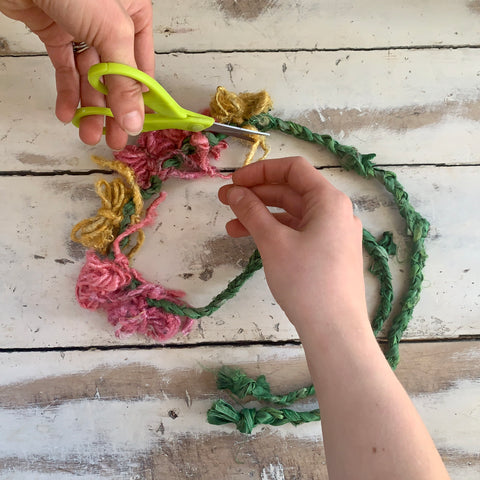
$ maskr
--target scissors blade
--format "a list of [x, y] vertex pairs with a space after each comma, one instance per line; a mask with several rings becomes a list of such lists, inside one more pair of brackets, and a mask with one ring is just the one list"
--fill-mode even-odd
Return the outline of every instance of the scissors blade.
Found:
[[251, 134], [256, 135], [269, 136], [270, 134], [266, 132], [257, 131], [225, 124], [214, 122], [210, 127], [205, 130], [210, 132], [228, 135], [249, 140], [252, 140]]

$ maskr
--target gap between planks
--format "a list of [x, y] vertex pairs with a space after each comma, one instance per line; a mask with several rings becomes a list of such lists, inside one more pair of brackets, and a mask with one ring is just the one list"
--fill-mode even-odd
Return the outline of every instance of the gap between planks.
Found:
[[[329, 48], [279, 48], [271, 49], [267, 48], [263, 49], [215, 49], [193, 50], [184, 49], [158, 50], [153, 51], [157, 55], [176, 55], [219, 54], [254, 53], [301, 53], [344, 52], [401, 51], [430, 50], [451, 50], [470, 49], [475, 50], [480, 48], [480, 44], [464, 44], [456, 45], [452, 44], [446, 45], [430, 45], [416, 45], [412, 46], [404, 45], [385, 46], [375, 47], [351, 47]], [[22, 52], [18, 53], [0, 54], [0, 58], [15, 58], [48, 57], [47, 53], [39, 52]]]
[[[249, 347], [262, 346], [266, 347], [297, 346], [301, 346], [301, 342], [298, 340], [287, 340], [269, 341], [259, 340], [223, 342], [202, 342], [187, 344], [130, 344], [77, 346], [55, 347], [22, 347], [0, 348], [0, 354], [5, 353], [33, 353], [56, 352], [72, 352], [130, 350], [165, 350], [163, 349], [176, 350], [193, 349], [201, 347]], [[410, 339], [406, 338], [401, 340], [401, 344], [405, 345], [422, 344], [439, 344], [473, 342], [480, 341], [480, 334], [476, 335], [462, 335], [457, 338], [440, 338]], [[387, 339], [376, 339], [382, 347], [387, 345]]]
[[[84, 171], [66, 170], [38, 171], [30, 170], [22, 170], [0, 171], [0, 177], [22, 177], [26, 176], [43, 177], [66, 176], [87, 176], [95, 174], [103, 174], [105, 175], [117, 173], [111, 170], [93, 169]], [[480, 167], [480, 163], [476, 164], [464, 164], [454, 163], [450, 164], [442, 163], [410, 163], [400, 164], [378, 163], [374, 163], [374, 166], [384, 169], [387, 168], [395, 168], [406, 167], [410, 168], [425, 167], [448, 168], [465, 167]], [[322, 166], [314, 166], [318, 170], [343, 170], [343, 167], [339, 165], [326, 165]], [[220, 168], [217, 170], [222, 173], [232, 173], [237, 169], [229, 168]]]

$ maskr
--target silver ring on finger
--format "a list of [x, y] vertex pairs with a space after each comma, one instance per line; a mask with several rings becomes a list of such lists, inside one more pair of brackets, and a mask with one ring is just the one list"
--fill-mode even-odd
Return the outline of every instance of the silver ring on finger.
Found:
[[74, 55], [77, 55], [87, 50], [90, 46], [84, 42], [72, 42], [72, 46]]

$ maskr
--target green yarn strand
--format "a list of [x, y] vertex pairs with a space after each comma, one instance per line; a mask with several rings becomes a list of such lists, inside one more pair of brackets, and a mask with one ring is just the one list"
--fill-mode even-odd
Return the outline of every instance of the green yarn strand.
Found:
[[374, 164], [369, 161], [377, 156], [373, 153], [367, 154], [362, 154], [354, 147], [341, 144], [329, 135], [323, 135], [313, 132], [306, 127], [293, 122], [283, 120], [266, 113], [250, 118], [247, 123], [263, 131], [277, 130], [299, 139], [324, 146], [332, 153], [338, 157], [342, 167], [347, 170], [354, 170], [360, 175], [366, 178], [374, 176]]
[[[376, 154], [362, 154], [354, 147], [341, 144], [330, 136], [314, 133], [306, 127], [265, 113], [251, 118], [248, 123], [262, 131], [276, 130], [303, 140], [323, 146], [337, 157], [341, 166], [346, 170], [352, 170], [365, 179], [376, 178], [394, 198], [401, 215], [405, 220], [408, 234], [412, 239], [412, 253], [410, 262], [409, 285], [406, 293], [400, 303], [400, 311], [393, 319], [387, 336], [388, 346], [385, 356], [394, 370], [399, 363], [399, 344], [413, 314], [414, 308], [419, 301], [426, 258], [425, 241], [430, 225], [410, 204], [408, 195], [394, 173], [377, 167], [372, 161]], [[300, 412], [285, 408], [266, 407], [260, 408], [243, 408], [239, 411], [223, 400], [217, 400], [207, 413], [208, 422], [217, 425], [233, 423], [240, 432], [249, 434], [259, 424], [279, 426], [288, 423], [295, 425], [320, 420], [320, 413], [318, 409], [307, 412]], [[389, 256], [397, 253], [391, 232], [385, 232], [380, 240], [375, 239], [371, 233], [363, 229], [363, 246], [372, 260], [369, 271], [378, 278], [380, 299], [372, 324], [373, 333], [377, 336], [391, 313], [394, 299], [391, 273], [388, 263]], [[283, 407], [315, 394], [313, 385], [280, 395], [272, 395], [269, 383], [263, 375], [253, 380], [240, 370], [224, 366], [218, 371], [217, 386], [220, 390], [228, 390], [240, 400], [249, 397]], [[262, 261], [259, 252], [255, 250], [244, 270], [204, 307], [195, 307], [166, 300], [146, 299], [149, 305], [177, 315], [197, 319], [211, 315], [227, 301], [235, 296], [246, 281], [258, 270], [262, 268]], [[134, 205], [132, 199], [123, 207], [123, 220], [120, 226], [120, 233], [127, 228], [134, 213]], [[151, 177], [151, 188], [140, 191], [145, 201], [161, 190], [162, 182], [158, 177]], [[212, 145], [219, 139], [208, 137]], [[129, 240], [125, 238], [120, 246], [125, 246]], [[191, 145], [185, 144], [182, 148], [188, 149]], [[131, 289], [139, 286], [132, 282]]]
[[410, 260], [410, 284], [406, 293], [401, 303], [401, 312], [393, 319], [391, 328], [388, 334], [388, 343], [389, 347], [387, 352], [386, 357], [393, 369], [397, 367], [399, 360], [399, 344], [403, 334], [409, 322], [413, 315], [413, 311], [420, 298], [421, 287], [424, 279], [423, 270], [427, 257], [425, 246], [425, 238], [427, 237], [430, 225], [428, 221], [415, 211], [409, 201], [408, 195], [396, 178], [395, 173], [376, 168], [376, 177], [383, 183], [385, 187], [394, 197], [399, 209], [400, 213], [405, 220], [408, 228], [408, 231], [412, 238], [412, 252]]
[[368, 230], [363, 229], [363, 245], [372, 260], [369, 271], [379, 279], [379, 290], [380, 302], [375, 315], [371, 323], [375, 336], [381, 331], [385, 321], [389, 316], [392, 310], [394, 297], [391, 272], [388, 263], [388, 256], [396, 253], [396, 246], [393, 241], [391, 232], [384, 232], [382, 240], [379, 243]]
[[[268, 114], [262, 114], [250, 119], [248, 123], [263, 131], [275, 129], [300, 139], [321, 145], [337, 156], [342, 167], [347, 170], [353, 170], [364, 178], [376, 178], [394, 198], [400, 213], [407, 225], [407, 232], [412, 238], [412, 253], [410, 262], [409, 287], [401, 302], [400, 313], [394, 317], [387, 336], [388, 348], [385, 357], [394, 370], [399, 363], [399, 342], [413, 315], [414, 308], [419, 301], [421, 288], [424, 277], [423, 272], [427, 256], [425, 249], [425, 240], [429, 230], [429, 223], [411, 206], [407, 193], [397, 179], [395, 174], [375, 166], [371, 161], [376, 154], [361, 154], [354, 147], [342, 145], [330, 136], [313, 133], [307, 128], [293, 122], [288, 122]], [[207, 415], [209, 423], [217, 424], [234, 423], [239, 431], [250, 434], [254, 427], [260, 424], [281, 425], [287, 423], [298, 424], [306, 422], [320, 420], [320, 410], [309, 412], [297, 412], [287, 409], [277, 409], [270, 407], [257, 409], [247, 408], [238, 411], [226, 402], [219, 400], [213, 404]], [[369, 271], [378, 278], [380, 285], [380, 303], [372, 323], [372, 329], [377, 336], [392, 311], [393, 299], [392, 275], [388, 265], [388, 256], [396, 254], [396, 248], [391, 233], [385, 232], [382, 239], [378, 241], [364, 228], [363, 233], [363, 246], [372, 259]], [[271, 394], [270, 386], [263, 375], [254, 380], [239, 370], [224, 366], [218, 373], [217, 382], [218, 389], [228, 389], [240, 400], [250, 395], [259, 400], [285, 405], [289, 405], [299, 399], [315, 393], [313, 385], [279, 396]]]
[[[392, 194], [407, 225], [407, 230], [412, 239], [412, 255], [410, 265], [410, 283], [406, 294], [401, 302], [401, 311], [393, 320], [388, 336], [388, 350], [385, 355], [393, 369], [397, 366], [399, 358], [399, 343], [411, 317], [415, 306], [418, 302], [423, 278], [423, 270], [427, 256], [425, 250], [424, 241], [428, 233], [429, 224], [409, 203], [408, 195], [396, 178], [394, 173], [380, 169], [371, 162], [375, 154], [362, 154], [354, 147], [341, 144], [329, 135], [323, 135], [313, 132], [306, 127], [293, 122], [285, 121], [267, 113], [251, 118], [248, 123], [263, 131], [275, 129], [303, 140], [321, 145], [337, 156], [342, 167], [347, 170], [353, 170], [364, 178], [375, 178], [383, 184], [388, 192]], [[380, 303], [372, 323], [373, 331], [378, 334], [392, 310], [393, 296], [391, 273], [388, 266], [388, 255], [394, 254], [394, 245], [389, 234], [384, 234], [383, 240], [378, 242], [367, 230], [363, 230], [363, 246], [372, 259], [370, 270], [380, 281]], [[225, 289], [212, 299], [208, 305], [196, 308], [164, 300], [147, 299], [149, 305], [161, 308], [170, 313], [195, 319], [210, 315], [217, 310], [228, 300], [235, 296], [244, 283], [258, 270], [263, 266], [257, 249], [251, 257], [245, 269], [227, 285]], [[151, 188], [141, 192], [145, 200], [161, 190], [162, 181], [153, 176]], [[128, 202], [124, 207], [124, 219], [120, 227], [120, 231], [124, 230], [129, 223], [133, 211], [133, 202]], [[127, 238], [122, 242], [128, 242]]]
[[[131, 220], [131, 216], [135, 213], [135, 205], [133, 199], [130, 199], [124, 206], [122, 212], [123, 218], [119, 226], [119, 234], [123, 233], [130, 224]], [[141, 189], [140, 192], [143, 200], [148, 200], [154, 195], [160, 192], [162, 187], [162, 180], [157, 176], [151, 176], [151, 182], [150, 187], [146, 189]], [[123, 248], [128, 244], [129, 240], [129, 235], [120, 241], [120, 247]], [[110, 259], [115, 258], [112, 250], [109, 254]]]
[[296, 390], [283, 395], [273, 395], [270, 390], [270, 386], [263, 374], [255, 380], [249, 377], [239, 369], [234, 369], [224, 365], [217, 374], [217, 388], [221, 390], [228, 390], [239, 399], [251, 396], [259, 400], [265, 401], [273, 404], [285, 406], [290, 405], [296, 401], [311, 396], [315, 394], [315, 390], [313, 385]]
[[[216, 400], [207, 413], [207, 421], [212, 424], [219, 425], [231, 423], [235, 424], [238, 430], [243, 433], [250, 434], [256, 426], [263, 424], [278, 426], [288, 423], [298, 425], [320, 420], [320, 413], [318, 409], [302, 412], [284, 408], [266, 407], [258, 408], [244, 408], [237, 410], [224, 400]], [[315, 394], [313, 385], [293, 391], [285, 395], [273, 395], [265, 376], [261, 375], [255, 380], [249, 377], [239, 369], [223, 366], [217, 374], [217, 388], [224, 390], [228, 390], [240, 400], [250, 395], [258, 400], [282, 406], [289, 405], [300, 399], [306, 398]]]
[[[376, 154], [360, 154], [356, 148], [340, 144], [329, 135], [322, 135], [311, 132], [308, 128], [293, 122], [285, 121], [266, 113], [250, 119], [248, 123], [263, 131], [274, 129], [312, 143], [316, 143], [325, 147], [337, 156], [342, 167], [347, 170], [353, 170], [364, 178], [375, 178], [383, 184], [387, 191], [393, 195], [400, 213], [406, 222], [408, 234], [412, 237], [412, 254], [410, 264], [410, 284], [407, 292], [401, 302], [401, 312], [393, 319], [391, 328], [388, 334], [388, 349], [385, 356], [393, 369], [397, 367], [399, 359], [399, 344], [402, 336], [413, 314], [413, 310], [420, 297], [421, 286], [424, 278], [423, 270], [427, 256], [425, 250], [424, 241], [429, 231], [429, 222], [416, 212], [409, 202], [408, 195], [396, 178], [395, 173], [376, 167], [371, 161]], [[377, 318], [373, 322], [375, 331], [379, 330], [385, 319]], [[389, 276], [382, 272], [381, 277], [385, 280]], [[378, 269], [380, 264], [375, 264], [374, 271]], [[390, 300], [385, 299], [385, 304]]]
[[[313, 132], [304, 126], [275, 117], [267, 113], [251, 118], [248, 123], [263, 131], [275, 129], [303, 140], [321, 145], [337, 156], [342, 167], [347, 170], [353, 170], [363, 178], [375, 178], [383, 184], [388, 192], [392, 194], [398, 206], [400, 213], [406, 222], [408, 231], [412, 237], [413, 251], [410, 267], [410, 284], [407, 293], [401, 302], [401, 312], [394, 318], [388, 337], [388, 349], [386, 356], [393, 369], [397, 366], [399, 358], [398, 345], [412, 315], [414, 307], [418, 303], [423, 277], [422, 273], [426, 258], [424, 240], [428, 232], [429, 223], [415, 211], [409, 202], [407, 194], [393, 172], [382, 170], [371, 163], [376, 154], [362, 154], [354, 147], [341, 144], [329, 135], [321, 135]], [[390, 234], [384, 237], [385, 242], [377, 242], [368, 231], [363, 231], [363, 245], [372, 259], [370, 270], [380, 281], [380, 303], [372, 323], [373, 331], [378, 334], [392, 310], [393, 298], [392, 278], [388, 263], [388, 256], [394, 253]], [[168, 312], [196, 319], [210, 315], [236, 294], [244, 283], [254, 272], [262, 267], [260, 255], [255, 251], [244, 271], [235, 278], [206, 306], [196, 308], [185, 305], [180, 305], [170, 301], [147, 299], [149, 305], [161, 308]]]
[[219, 425], [227, 424], [231, 423], [235, 424], [238, 430], [243, 433], [250, 434], [256, 426], [263, 424], [267, 425], [280, 426], [289, 423], [296, 425], [320, 420], [320, 413], [318, 409], [307, 412], [300, 412], [287, 409], [278, 409], [270, 407], [264, 407], [259, 409], [251, 408], [244, 408], [239, 411], [223, 400], [217, 400], [207, 412], [207, 419], [210, 424]]
[[262, 268], [262, 261], [258, 250], [255, 250], [248, 262], [246, 267], [239, 275], [229, 282], [226, 288], [211, 300], [209, 304], [203, 307], [191, 307], [187, 305], [180, 305], [167, 300], [156, 300], [148, 298], [147, 303], [152, 306], [161, 308], [167, 312], [181, 316], [185, 316], [193, 319], [197, 319], [210, 315], [220, 308], [224, 303], [235, 296], [246, 281], [258, 270]]

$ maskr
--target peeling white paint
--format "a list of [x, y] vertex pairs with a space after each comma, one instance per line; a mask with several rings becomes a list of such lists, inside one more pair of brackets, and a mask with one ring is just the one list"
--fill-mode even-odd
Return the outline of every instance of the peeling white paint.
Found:
[[[180, 3], [175, 0], [165, 0], [160, 3], [154, 2], [154, 39], [156, 51], [183, 51], [187, 44], [189, 50], [208, 50], [215, 46], [230, 50], [258, 49], [260, 45], [265, 49], [334, 48], [371, 48], [404, 45], [477, 45], [480, 41], [480, 36], [476, 26], [475, 3], [471, 1], [436, 0], [434, 10], [429, 2], [414, 2], [407, 0], [379, 2], [375, 0], [366, 0], [360, 3], [346, 0], [340, 3], [333, 0], [303, 0], [299, 5], [287, 0], [279, 0], [259, 5], [255, 2], [247, 5], [246, 9], [227, 7], [231, 5], [245, 2], [227, 2], [223, 8], [219, 8], [220, 1], [198, 2], [194, 0], [186, 0]], [[0, 24], [0, 32], [9, 39], [9, 48], [14, 52], [44, 52], [44, 46], [34, 34], [25, 30], [23, 25], [5, 18]], [[336, 68], [340, 70], [348, 60], [340, 51], [336, 58], [342, 58]], [[207, 35], [206, 26], [212, 25], [216, 28], [209, 28]], [[283, 76], [289, 76], [290, 66]], [[428, 18], [428, 28], [424, 27]], [[280, 68], [276, 69], [280, 78]], [[210, 75], [218, 75], [217, 71]]]
[[[479, 223], [470, 206], [479, 204], [478, 169], [464, 165], [477, 162], [480, 155], [477, 120], [479, 51], [469, 48], [385, 50], [389, 45], [477, 45], [480, 39], [474, 2], [437, 0], [433, 11], [429, 2], [387, 1], [344, 2], [307, 0], [295, 9], [288, 0], [274, 2], [274, 9], [247, 21], [218, 7], [218, 1], [203, 2], [167, 0], [155, 3], [155, 50], [173, 51], [186, 45], [206, 51], [219, 44], [236, 53], [157, 55], [157, 75], [170, 93], [189, 109], [204, 108], [217, 83], [244, 91], [261, 89], [276, 70], [279, 82], [267, 82], [275, 103], [275, 113], [284, 118], [300, 117], [314, 107], [329, 134], [329, 119], [322, 109], [332, 109], [343, 119], [339, 138], [365, 152], [376, 151], [381, 163], [460, 163], [463, 168], [393, 168], [422, 212], [434, 223], [428, 243], [429, 255], [422, 298], [406, 336], [433, 339], [480, 333], [478, 310]], [[81, 310], [74, 300], [74, 287], [80, 264], [55, 264], [54, 258], [69, 256], [65, 242], [72, 224], [92, 213], [94, 201], [74, 201], [62, 178], [7, 178], [0, 187], [7, 217], [3, 223], [0, 257], [1, 346], [9, 349], [152, 343], [139, 337], [118, 340], [102, 314]], [[0, 461], [7, 457], [29, 460], [37, 456], [51, 465], [75, 457], [90, 465], [100, 462], [103, 455], [113, 455], [124, 465], [133, 465], [132, 455], [185, 435], [205, 436], [234, 431], [234, 426], [209, 426], [204, 418], [211, 401], [192, 399], [188, 391], [178, 399], [164, 392], [153, 398], [125, 401], [103, 399], [101, 386], [92, 390], [92, 398], [41, 406], [0, 408]], [[42, 43], [22, 25], [0, 16], [3, 53], [0, 69], [2, 73], [0, 143], [6, 154], [0, 157], [1, 170], [91, 169], [90, 153], [112, 155], [106, 146], [87, 147], [78, 140], [77, 130], [54, 119], [55, 86], [49, 59], [44, 56], [8, 56], [20, 52], [45, 52]], [[49, 352], [0, 354], [0, 384], [5, 388], [26, 382], [116, 368], [135, 363], [155, 368], [159, 374], [236, 364], [298, 358], [298, 348], [254, 348], [200, 348], [182, 351]], [[163, 276], [177, 288], [183, 267], [201, 268], [201, 262], [180, 257], [192, 248], [185, 241], [178, 254], [179, 238], [189, 240], [188, 226], [194, 230], [196, 240], [224, 234], [223, 223], [230, 212], [209, 219], [219, 182], [211, 179], [186, 188], [169, 182], [171, 216], [161, 213], [170, 244], [157, 248], [165, 233], [147, 235], [146, 254], [139, 253], [137, 267], [149, 277]], [[260, 272], [231, 303], [203, 323], [203, 330], [175, 343], [252, 340], [271, 336], [272, 340], [296, 339], [295, 331], [271, 297]], [[480, 424], [480, 380], [461, 380], [446, 390], [413, 398], [439, 449], [476, 458], [479, 452]], [[272, 156], [302, 154], [320, 166], [337, 163], [314, 146], [281, 136], [271, 135]], [[381, 126], [381, 117], [405, 108], [408, 116], [417, 107], [445, 113], [427, 125], [416, 128]], [[194, 303], [207, 301], [237, 272], [234, 266], [220, 266], [210, 282], [184, 282]], [[107, 477], [80, 472], [38, 472], [16, 469], [0, 471], [0, 480], [97, 480]], [[321, 439], [320, 423], [259, 429], [283, 437]], [[324, 174], [347, 193], [372, 193], [365, 184], [335, 171]], [[205, 214], [199, 222], [210, 227], [200, 229], [177, 214], [188, 194]], [[478, 480], [480, 467], [466, 463], [448, 466], [453, 480]], [[284, 480], [286, 467], [275, 459], [261, 470], [261, 480]], [[379, 123], [359, 127], [342, 108], [378, 114]], [[226, 168], [238, 167], [244, 147], [233, 143], [220, 162]], [[383, 210], [364, 215], [368, 228], [379, 229], [391, 213], [389, 205]], [[276, 49], [334, 49], [338, 51], [258, 52], [258, 44]], [[68, 180], [82, 191], [92, 191], [93, 175], [87, 180], [77, 177]], [[221, 15], [221, 21], [206, 35], [200, 25]], [[473, 361], [480, 357], [480, 348], [458, 354]], [[181, 22], [189, 28], [165, 33], [165, 26]], [[383, 50], [338, 52], [354, 45]], [[146, 480], [140, 475], [119, 475], [116, 480]], [[202, 64], [206, 76], [191, 68], [192, 59]], [[303, 27], [293, 36], [288, 32], [301, 21]], [[235, 65], [233, 73], [224, 68], [226, 61]], [[321, 29], [324, 43], [317, 45], [317, 34]], [[167, 414], [172, 408], [179, 414], [174, 420]], [[28, 115], [17, 108], [27, 104]], [[438, 194], [430, 187], [437, 181]], [[332, 15], [317, 15], [323, 9]], [[398, 282], [398, 268], [392, 273]]]
[[[27, 459], [31, 457], [47, 457], [51, 460], [66, 461], [72, 457], [90, 463], [98, 461], [105, 455], [117, 456], [126, 461], [135, 454], [148, 451], [161, 440], [166, 441], [178, 440], [180, 434], [204, 436], [213, 434], [230, 433], [236, 429], [233, 425], [214, 426], [207, 423], [205, 414], [212, 404], [210, 400], [196, 401], [188, 408], [181, 399], [166, 400], [147, 399], [135, 401], [100, 400], [83, 400], [66, 402], [57, 406], [49, 406], [45, 408], [33, 407], [17, 409], [0, 409], [0, 457]], [[309, 438], [317, 440], [320, 423], [297, 426], [285, 426], [280, 429], [272, 428], [272, 434], [284, 437]], [[177, 416], [174, 420], [167, 413], [174, 409]]]
[[0, 444], [0, 457], [10, 457], [27, 458], [33, 456], [43, 456], [65, 461], [72, 456], [93, 461], [105, 455], [118, 455], [127, 456], [128, 452], [133, 453], [146, 450], [152, 443], [155, 436], [155, 429], [161, 420], [162, 402], [149, 400], [134, 402], [82, 400], [44, 408], [33, 407], [24, 409], [0, 409], [0, 433], [2, 440]]
[[284, 471], [283, 465], [280, 463], [276, 463], [278, 464], [271, 464], [267, 467], [263, 468], [262, 472], [261, 473], [261, 480], [285, 480]]
[[[73, 456], [92, 463], [107, 454], [127, 459], [134, 453], [147, 451], [161, 440], [174, 440], [181, 433], [200, 436], [232, 431], [234, 427], [228, 424], [220, 427], [209, 425], [206, 421], [206, 412], [212, 403], [208, 400], [196, 401], [188, 408], [183, 399], [177, 398], [168, 400], [148, 399], [133, 401], [99, 400], [95, 399], [72, 401], [57, 405], [0, 410], [0, 457], [11, 457], [26, 458], [37, 456], [63, 461]], [[414, 402], [431, 433], [438, 448], [466, 455], [478, 455], [478, 439], [480, 435], [480, 381], [461, 381], [447, 391], [414, 397]], [[319, 439], [320, 423], [315, 423], [297, 427], [285, 426], [279, 429], [262, 426], [262, 430], [271, 429], [272, 434], [288, 437]], [[264, 469], [264, 478], [280, 479], [283, 474], [283, 466], [272, 464]], [[174, 409], [178, 416], [174, 419], [169, 417], [168, 412]], [[162, 432], [158, 427], [163, 424]]]
[[25, 353], [19, 352], [7, 353], [0, 353], [0, 385], [20, 384], [42, 378], [48, 378], [85, 373], [104, 368], [109, 369], [120, 368], [129, 364], [135, 364], [147, 366], [158, 369], [159, 375], [168, 370], [169, 376], [174, 376], [176, 370], [211, 371], [213, 376], [218, 368], [224, 364], [233, 366], [243, 364], [255, 364], [260, 375], [261, 363], [279, 360], [286, 361], [290, 360], [303, 361], [299, 347], [295, 346], [287, 346], [275, 349], [266, 349], [260, 345], [246, 348], [239, 348], [203, 347], [183, 351], [180, 355], [176, 350], [165, 349], [160, 351], [150, 350], [114, 350], [106, 352], [97, 350], [86, 352], [75, 352], [77, 351], [29, 353], [27, 362]]
[[[77, 480], [80, 478], [80, 474], [75, 472], [69, 473], [59, 473], [55, 472], [47, 473], [42, 473], [34, 471], [30, 471], [18, 469], [6, 472], [0, 472], [0, 480]], [[103, 475], [99, 475], [81, 474], [81, 480], [104, 480], [109, 477]], [[116, 475], [114, 480], [134, 480], [130, 476]]]
[[412, 399], [428, 429], [436, 445], [440, 449], [471, 455], [479, 455], [480, 451], [480, 379], [476, 380], [460, 380], [447, 390], [427, 395], [416, 396]]

